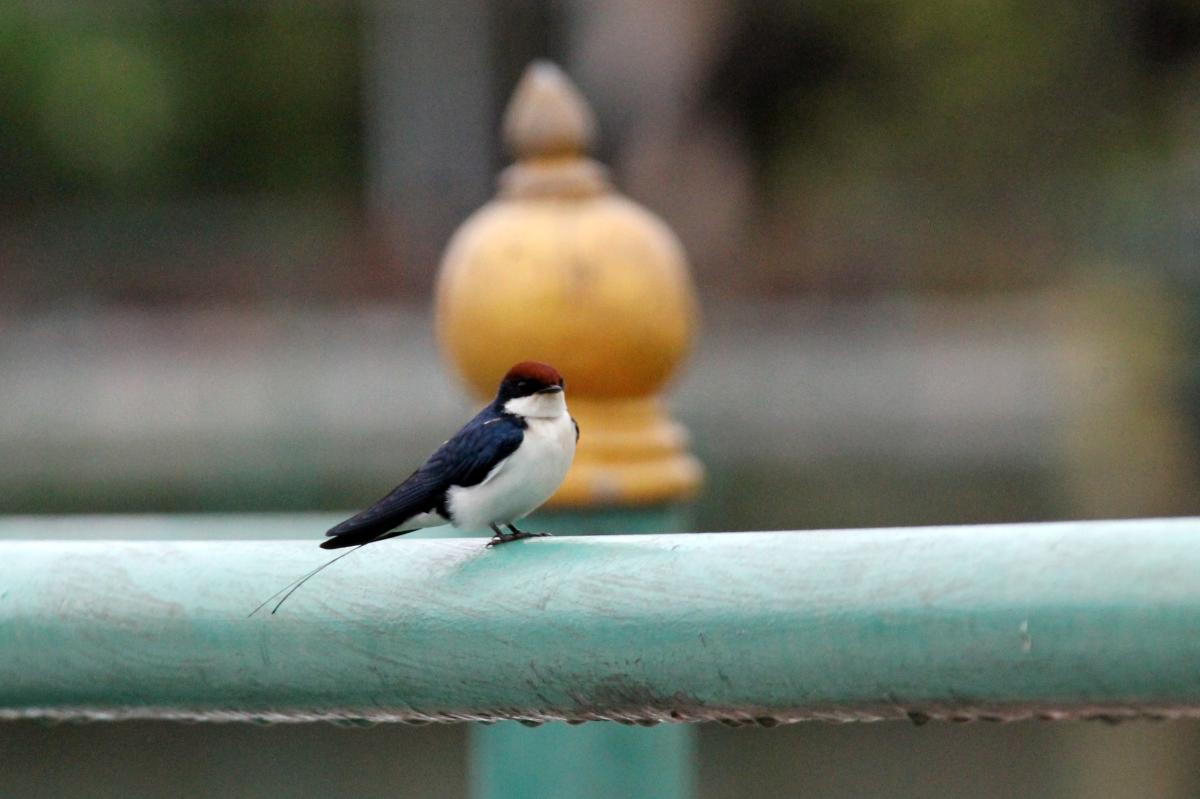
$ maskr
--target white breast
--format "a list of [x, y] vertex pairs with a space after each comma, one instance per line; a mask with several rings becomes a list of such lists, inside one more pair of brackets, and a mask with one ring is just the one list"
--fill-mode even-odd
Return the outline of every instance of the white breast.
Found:
[[512, 523], [524, 517], [541, 505], [555, 492], [564, 479], [574, 457], [576, 440], [574, 424], [564, 407], [562, 413], [550, 418], [526, 418], [523, 441], [516, 451], [476, 486], [451, 488], [448, 494], [448, 507], [455, 526], [463, 529], [486, 530], [490, 524]]

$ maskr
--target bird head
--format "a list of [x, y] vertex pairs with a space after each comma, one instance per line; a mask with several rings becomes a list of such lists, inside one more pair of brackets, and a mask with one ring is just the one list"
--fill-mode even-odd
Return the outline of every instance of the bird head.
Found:
[[534, 361], [524, 361], [512, 367], [500, 383], [496, 402], [506, 411], [520, 416], [535, 417], [553, 417], [565, 411], [564, 381], [560, 373], [550, 365]]

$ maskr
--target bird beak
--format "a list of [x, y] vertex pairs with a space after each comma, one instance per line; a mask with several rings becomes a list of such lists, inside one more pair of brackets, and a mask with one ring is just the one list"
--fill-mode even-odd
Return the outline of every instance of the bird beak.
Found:
[[564, 387], [558, 386], [550, 386], [540, 390], [535, 393], [542, 394], [548, 394], [562, 392]]

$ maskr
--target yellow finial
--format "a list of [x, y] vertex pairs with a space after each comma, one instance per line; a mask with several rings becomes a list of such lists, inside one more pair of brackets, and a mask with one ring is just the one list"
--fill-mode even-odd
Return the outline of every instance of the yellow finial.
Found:
[[506, 144], [518, 161], [502, 173], [499, 183], [501, 197], [577, 197], [609, 192], [605, 168], [586, 156], [595, 136], [595, 117], [582, 95], [561, 69], [547, 61], [535, 61], [526, 69], [505, 112], [503, 126]]
[[515, 90], [504, 115], [503, 128], [505, 143], [514, 156], [519, 160], [579, 154], [589, 151], [595, 132], [595, 117], [582, 95], [561, 69], [547, 61], [535, 61], [526, 70]]
[[568, 402], [582, 430], [575, 465], [553, 503], [561, 506], [622, 505], [669, 501], [692, 495], [700, 484], [703, 469], [688, 451], [686, 432], [666, 414], [659, 394], [687, 354], [695, 332], [697, 308], [687, 262], [679, 241], [660, 219], [611, 189], [602, 167], [584, 155], [595, 131], [592, 111], [563, 72], [547, 62], [535, 62], [525, 73], [505, 114], [505, 135], [518, 160], [501, 175], [499, 196], [470, 217], [454, 235], [444, 255], [436, 291], [437, 330], [442, 347], [480, 397], [490, 396], [507, 368], [522, 360], [540, 360], [554, 365], [566, 377]]

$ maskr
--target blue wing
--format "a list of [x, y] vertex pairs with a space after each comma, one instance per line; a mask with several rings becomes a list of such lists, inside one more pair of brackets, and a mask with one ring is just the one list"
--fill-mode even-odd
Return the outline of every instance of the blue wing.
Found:
[[370, 507], [328, 531], [329, 540], [322, 543], [322, 548], [332, 549], [363, 544], [411, 531], [401, 530], [388, 534], [416, 515], [435, 511], [448, 518], [448, 511], [443, 505], [446, 492], [451, 486], [470, 486], [480, 483], [497, 464], [517, 449], [523, 439], [524, 425], [520, 419], [489, 406], [454, 436], [435, 451], [428, 461], [391, 492]]

